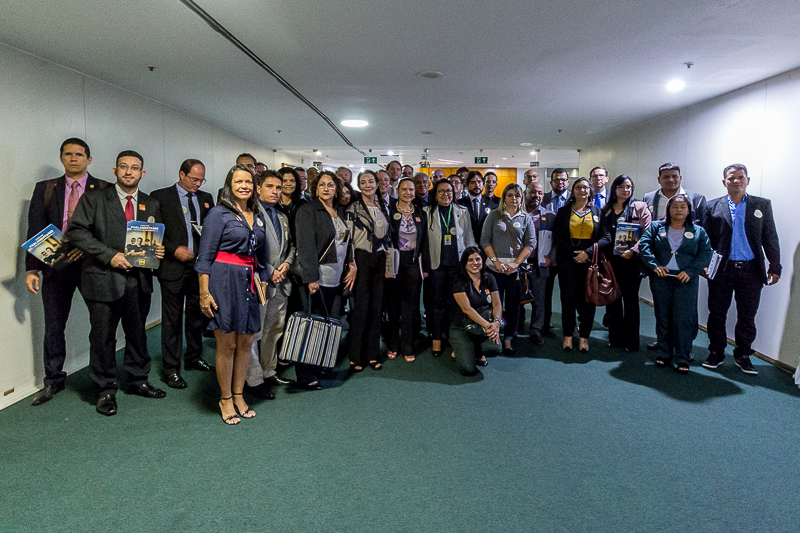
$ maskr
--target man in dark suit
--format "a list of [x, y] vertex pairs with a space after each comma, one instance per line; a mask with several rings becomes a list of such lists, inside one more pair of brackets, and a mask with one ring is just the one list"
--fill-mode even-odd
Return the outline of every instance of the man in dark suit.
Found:
[[[72, 249], [66, 259], [70, 264], [57, 272], [32, 255], [26, 255], [26, 286], [31, 293], [38, 294], [40, 283], [39, 272], [42, 273], [41, 287], [44, 312], [44, 387], [34, 398], [32, 405], [40, 405], [50, 400], [65, 387], [66, 374], [63, 370], [66, 354], [65, 330], [75, 290], [81, 288], [81, 275], [82, 253], [80, 249]], [[89, 189], [104, 188], [109, 184], [91, 176], [87, 169], [92, 160], [88, 144], [80, 138], [69, 138], [63, 142], [60, 148], [60, 158], [66, 172], [60, 177], [37, 182], [32, 196], [28, 216], [28, 240], [51, 223], [65, 233], [80, 197]]]
[[200, 308], [198, 275], [194, 268], [195, 257], [198, 250], [200, 235], [193, 225], [202, 226], [205, 216], [214, 205], [212, 195], [199, 189], [205, 181], [205, 168], [202, 162], [196, 159], [187, 159], [181, 164], [178, 181], [175, 185], [151, 192], [151, 196], [159, 202], [161, 215], [165, 226], [164, 243], [165, 255], [160, 264], [157, 274], [161, 287], [162, 311], [161, 343], [164, 378], [169, 387], [182, 389], [188, 386], [180, 373], [184, 306], [186, 314], [185, 334], [187, 349], [184, 359], [184, 369], [189, 370], [211, 371], [215, 369], [201, 358], [203, 330], [206, 322]]
[[[571, 196], [569, 188], [569, 179], [568, 172], [563, 168], [556, 168], [551, 173], [550, 186], [551, 184], [551, 192], [546, 193], [542, 200], [541, 206], [547, 211], [557, 215], [558, 210], [565, 205]], [[544, 314], [544, 320], [542, 329], [542, 333], [548, 333], [552, 327], [551, 321], [552, 311], [552, 297], [554, 289], [555, 279], [558, 275], [559, 271], [557, 264], [553, 263], [549, 268], [545, 291]]]
[[484, 184], [482, 174], [478, 171], [470, 171], [467, 175], [466, 188], [468, 193], [467, 197], [458, 199], [457, 203], [462, 206], [467, 208], [469, 215], [475, 241], [479, 243], [484, 221], [491, 211], [497, 208], [498, 204], [486, 199], [483, 195]]
[[[484, 174], [484, 188], [483, 195], [486, 200], [496, 205], [499, 205], [501, 199], [495, 193], [498, 183], [498, 177], [494, 172], [490, 171]], [[476, 243], [479, 239], [476, 236]]]
[[[734, 294], [737, 306], [737, 320], [734, 333], [735, 337], [734, 359], [736, 364], [744, 373], [753, 375], [758, 374], [750, 360], [756, 335], [755, 319], [763, 286], [777, 283], [782, 272], [779, 243], [770, 200], [746, 194], [746, 188], [749, 182], [746, 166], [734, 163], [723, 170], [723, 183], [728, 190], [728, 195], [708, 201], [704, 218], [705, 226], [712, 248], [722, 256], [718, 269], [708, 285], [708, 330], [710, 355], [702, 366], [712, 369], [722, 364], [727, 343], [726, 323], [728, 311]], [[765, 255], [769, 265], [768, 269], [765, 263]]]
[[380, 196], [383, 197], [384, 201], [388, 207], [392, 207], [397, 202], [396, 193], [393, 198], [392, 193], [393, 192], [391, 185], [390, 176], [388, 171], [381, 169], [375, 173]]
[[592, 194], [590, 201], [600, 209], [601, 209], [606, 205], [609, 196], [609, 192], [606, 188], [606, 185], [609, 179], [607, 170], [601, 166], [597, 166], [592, 168], [589, 174], [589, 178], [592, 185]]
[[[117, 413], [116, 330], [121, 320], [126, 340], [124, 359], [128, 392], [150, 398], [163, 398], [166, 393], [148, 383], [150, 361], [146, 341], [145, 325], [153, 289], [151, 269], [133, 268], [124, 256], [127, 221], [139, 220], [154, 223], [162, 222], [158, 201], [138, 190], [138, 184], [145, 174], [142, 155], [130, 150], [119, 153], [114, 170], [117, 181], [114, 187], [90, 190], [82, 196], [76, 207], [66, 237], [85, 254], [82, 269], [82, 292], [90, 313], [90, 376], [99, 391], [96, 407], [100, 414], [111, 416]], [[156, 258], [164, 258], [164, 245], [156, 247]]]
[[429, 176], [424, 172], [419, 172], [414, 175], [413, 179], [415, 186], [415, 197], [412, 203], [421, 208], [429, 205], [436, 199], [432, 199], [429, 194], [431, 182]]
[[703, 226], [703, 217], [705, 210], [706, 200], [704, 195], [685, 190], [681, 185], [682, 179], [680, 168], [677, 164], [669, 162], [659, 166], [658, 181], [661, 188], [645, 194], [643, 200], [648, 206], [652, 214], [654, 220], [664, 220], [666, 216], [666, 208], [668, 200], [677, 194], [684, 194], [689, 198], [692, 205], [693, 223]]

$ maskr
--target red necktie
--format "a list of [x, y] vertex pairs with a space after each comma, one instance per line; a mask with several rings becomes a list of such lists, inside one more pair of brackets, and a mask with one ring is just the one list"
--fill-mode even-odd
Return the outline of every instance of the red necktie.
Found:
[[66, 223], [64, 227], [64, 232], [68, 226], [73, 214], [79, 198], [78, 192], [77, 187], [78, 189], [79, 181], [73, 180], [71, 185], [71, 189], [67, 207], [67, 219]]
[[132, 201], [133, 196], [129, 195], [125, 197], [127, 198], [127, 203], [125, 207], [125, 214], [127, 222], [133, 221], [135, 218], [134, 207]]

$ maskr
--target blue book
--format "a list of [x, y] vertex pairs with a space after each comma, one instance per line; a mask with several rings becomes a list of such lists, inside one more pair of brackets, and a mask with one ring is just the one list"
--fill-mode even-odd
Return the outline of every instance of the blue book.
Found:
[[124, 251], [125, 258], [133, 267], [140, 268], [148, 268], [153, 269], [158, 268], [160, 261], [155, 254], [156, 247], [163, 244], [164, 228], [164, 224], [139, 221], [131, 221], [127, 223], [125, 253]]
[[26, 251], [47, 265], [58, 271], [64, 268], [69, 263], [68, 254], [72, 247], [59, 229], [52, 224], [50, 224], [27, 241], [21, 245]]
[[620, 255], [633, 247], [641, 239], [641, 226], [637, 223], [619, 222], [616, 227], [614, 242], [614, 255]]

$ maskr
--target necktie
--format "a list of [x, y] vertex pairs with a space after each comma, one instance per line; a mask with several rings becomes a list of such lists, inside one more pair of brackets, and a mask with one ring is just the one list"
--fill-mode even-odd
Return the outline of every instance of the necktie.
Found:
[[563, 207], [563, 197], [559, 195], [559, 196], [556, 197], [556, 207], [557, 205], [556, 211], [562, 207]]
[[477, 221], [480, 217], [480, 197], [477, 197], [473, 199], [473, 218]]
[[63, 229], [65, 232], [67, 228], [71, 219], [79, 198], [78, 190], [77, 189], [79, 185], [78, 181], [73, 180], [71, 184], [71, 189], [67, 207], [67, 220]]
[[274, 207], [267, 208], [267, 210], [273, 225], [279, 245], [282, 246], [282, 235], [281, 224], [278, 217]]
[[599, 193], [596, 194], [595, 204], [598, 208], [602, 208], [601, 201], [601, 194]]
[[197, 238], [195, 233], [191, 227], [191, 224], [199, 224], [199, 221], [193, 199], [194, 199], [194, 193], [188, 193], [186, 194], [190, 218], [190, 224], [189, 233], [192, 243], [192, 248], [190, 251], [194, 252], [197, 248]]
[[127, 202], [125, 208], [125, 217], [128, 222], [135, 220], [135, 216], [134, 207], [132, 201], [133, 196], [131, 195], [126, 196]]

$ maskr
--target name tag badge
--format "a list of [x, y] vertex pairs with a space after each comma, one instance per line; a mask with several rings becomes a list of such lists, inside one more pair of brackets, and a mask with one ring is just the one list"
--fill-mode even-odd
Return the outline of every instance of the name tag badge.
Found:
[[398, 221], [401, 220], [402, 216], [399, 212], [393, 215], [393, 219]]
[[488, 215], [491, 211], [491, 209], [487, 207], [486, 209], [485, 207], [485, 213]]
[[595, 215], [592, 218], [595, 223], [599, 223], [599, 216]]
[[759, 219], [763, 217], [763, 214], [761, 210], [757, 209], [754, 212], [754, 216]]
[[261, 219], [259, 219], [261, 218], [257, 219], [257, 222], [258, 226], [263, 227], [263, 223]]
[[146, 206], [143, 204], [139, 204], [139, 210], [142, 211], [146, 211]]
[[685, 238], [689, 239], [693, 239], [694, 238], [694, 234], [691, 232], [688, 231], [684, 233]]
[[513, 228], [514, 227], [518, 229], [521, 228], [521, 224], [518, 222], [514, 222], [513, 224]]
[[148, 223], [155, 223], [155, 219], [154, 216], [149, 216], [147, 220]]
[[486, 298], [487, 302], [487, 303], [491, 303], [492, 301], [492, 299], [491, 294], [488, 294]]
[[451, 235], [447, 234], [445, 235], [444, 236], [444, 243], [447, 247], [448, 246], [452, 244], [452, 239]]
[[453, 236], [455, 236], [457, 234], [457, 230], [456, 227], [452, 227], [451, 229], [450, 227], [449, 233]]
[[376, 226], [379, 228], [383, 227], [384, 223], [382, 220], [377, 220], [376, 222]]
[[184, 206], [183, 205], [182, 210], [184, 214], [188, 213], [188, 207]]

